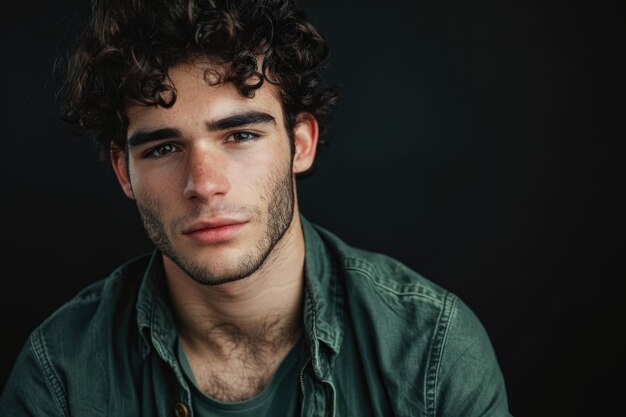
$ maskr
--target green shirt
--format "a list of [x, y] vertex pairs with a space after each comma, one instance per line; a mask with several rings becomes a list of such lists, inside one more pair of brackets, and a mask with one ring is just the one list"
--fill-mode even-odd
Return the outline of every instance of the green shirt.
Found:
[[[302, 219], [305, 244], [305, 293], [303, 307], [304, 335], [307, 348], [299, 386], [299, 414], [306, 417], [383, 416], [458, 416], [509, 416], [503, 378], [487, 334], [478, 319], [460, 299], [389, 257], [352, 248], [332, 234]], [[177, 330], [167, 299], [161, 254], [156, 252], [149, 256], [135, 259], [118, 268], [110, 277], [87, 288], [58, 310], [32, 333], [20, 354], [0, 398], [0, 416], [75, 417], [136, 417], [195, 416], [191, 387], [176, 357]]]
[[194, 376], [181, 343], [178, 343], [177, 355], [183, 371], [191, 386], [191, 403], [197, 417], [244, 417], [277, 416], [291, 417], [297, 415], [299, 375], [303, 363], [304, 351], [304, 344], [302, 338], [287, 355], [280, 365], [266, 388], [258, 395], [248, 400], [237, 402], [222, 402], [205, 395], [197, 386]]

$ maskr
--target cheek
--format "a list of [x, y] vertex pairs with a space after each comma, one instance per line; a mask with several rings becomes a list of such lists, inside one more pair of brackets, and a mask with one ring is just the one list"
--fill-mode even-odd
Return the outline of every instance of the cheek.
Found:
[[134, 188], [140, 188], [145, 190], [149, 193], [154, 192], [159, 192], [159, 189], [164, 189], [173, 190], [176, 184], [179, 183], [184, 173], [185, 166], [183, 158], [178, 157], [170, 160], [165, 160], [158, 163], [153, 163], [140, 160], [131, 160], [129, 168], [130, 181]]
[[176, 197], [181, 193], [176, 185], [177, 177], [173, 175], [164, 175], [159, 172], [152, 172], [148, 173], [135, 170], [135, 174], [131, 172], [131, 183], [135, 197], [139, 203], [143, 202], [161, 211], [180, 198]]
[[252, 151], [243, 155], [232, 158], [228, 167], [226, 174], [231, 184], [231, 190], [241, 187], [247, 189], [257, 189], [265, 183], [270, 172], [278, 168], [282, 162], [280, 157], [274, 149], [265, 148]]
[[271, 200], [279, 197], [272, 194], [276, 191], [277, 183], [284, 181], [285, 176], [291, 175], [291, 158], [283, 152], [276, 152], [259, 153], [246, 169], [246, 173], [242, 179], [248, 188], [254, 190], [254, 195], [260, 196], [262, 200], [269, 204]]

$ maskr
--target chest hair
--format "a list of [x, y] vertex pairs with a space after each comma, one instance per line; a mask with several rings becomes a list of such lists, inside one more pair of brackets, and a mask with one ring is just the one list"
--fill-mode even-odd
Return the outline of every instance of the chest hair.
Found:
[[225, 402], [232, 402], [243, 401], [257, 396], [266, 388], [282, 362], [297, 340], [297, 335], [291, 332], [285, 332], [281, 336], [270, 341], [264, 338], [252, 337], [238, 333], [232, 333], [220, 341], [221, 351], [199, 354], [191, 352], [187, 356], [198, 387], [203, 393], [214, 399]]

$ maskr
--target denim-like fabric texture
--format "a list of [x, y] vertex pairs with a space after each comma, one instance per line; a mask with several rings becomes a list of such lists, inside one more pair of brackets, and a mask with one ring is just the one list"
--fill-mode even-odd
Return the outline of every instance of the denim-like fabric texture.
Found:
[[[497, 416], [509, 416], [504, 381], [488, 337], [479, 320], [460, 299], [391, 258], [349, 247], [332, 234], [302, 219], [306, 247], [304, 320], [305, 338], [310, 356], [300, 373], [299, 387], [301, 416], [386, 416]], [[110, 277], [87, 288], [58, 310], [31, 334], [16, 362], [0, 399], [0, 416], [75, 417], [174, 416], [176, 403], [183, 403], [194, 417], [189, 387], [176, 357], [176, 327], [167, 300], [160, 252], [138, 258], [117, 269]]]

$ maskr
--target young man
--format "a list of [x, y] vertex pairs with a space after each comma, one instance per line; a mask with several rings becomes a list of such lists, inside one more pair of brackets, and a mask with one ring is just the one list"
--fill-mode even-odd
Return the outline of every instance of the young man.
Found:
[[0, 402], [0, 415], [15, 416], [485, 416], [508, 416], [503, 380], [488, 338], [476, 317], [459, 299], [390, 258], [350, 248], [330, 233], [309, 223], [299, 214], [294, 177], [312, 169], [320, 134], [337, 94], [321, 82], [320, 67], [328, 53], [324, 41], [291, 1], [96, 1], [92, 21], [70, 63], [62, 94], [67, 122], [93, 133], [108, 154], [124, 193], [136, 203], [148, 235], [157, 247], [153, 254], [127, 262], [105, 280], [87, 288], [34, 331], [18, 359]]

